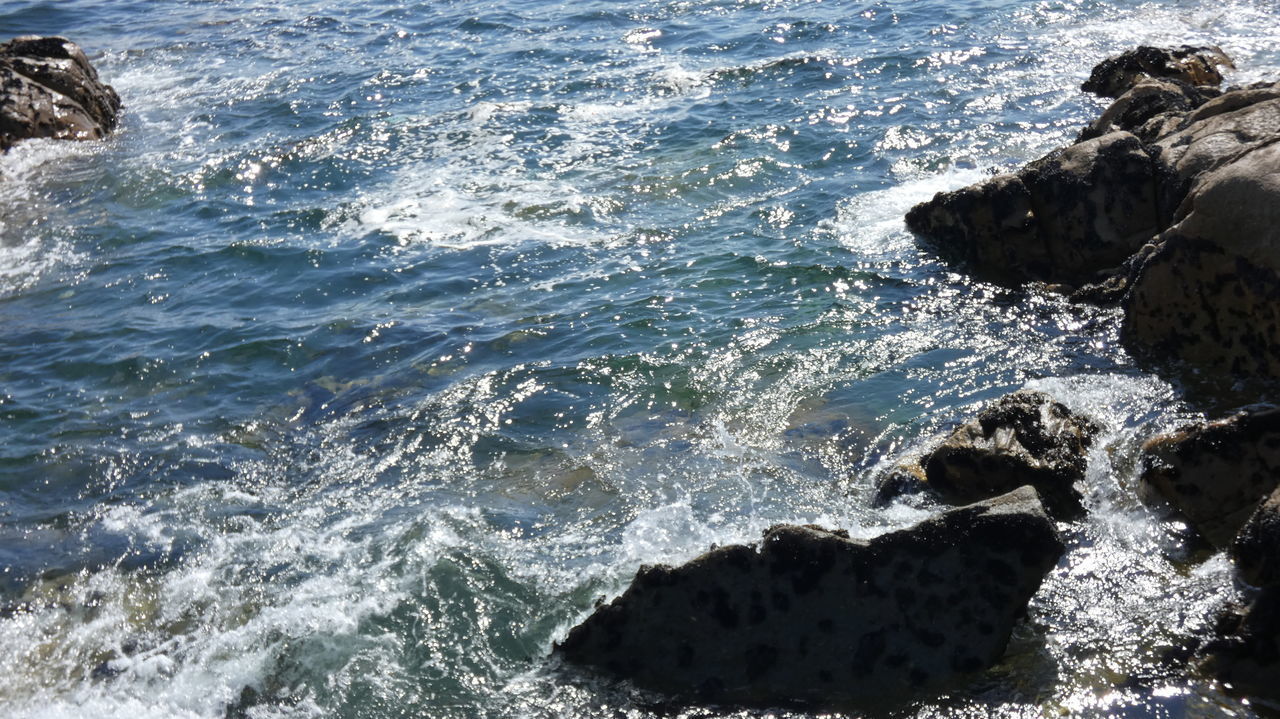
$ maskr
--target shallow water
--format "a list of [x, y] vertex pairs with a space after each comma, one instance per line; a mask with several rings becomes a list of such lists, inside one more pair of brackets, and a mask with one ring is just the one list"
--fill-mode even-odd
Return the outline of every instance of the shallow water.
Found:
[[1090, 519], [1063, 528], [1072, 549], [1039, 593], [1004, 662], [966, 691], [904, 709], [904, 716], [1004, 715], [1250, 716], [1250, 707], [1163, 667], [1159, 657], [1199, 629], [1232, 594], [1226, 560], [1188, 563], [1177, 526], [1132, 498], [1133, 457], [1142, 438], [1198, 415], [1175, 386], [1140, 370], [1118, 344], [1116, 314], [974, 282], [922, 251], [900, 222], [913, 202], [1035, 158], [1070, 139], [1102, 105], [1076, 89], [1096, 60], [1139, 43], [1218, 42], [1237, 60], [1236, 83], [1275, 77], [1280, 66], [1280, 8], [1267, 0], [1120, 2], [821, 2], [696, 0], [634, 3], [345, 2], [11, 0], [0, 8], [0, 34], [63, 33], [81, 42], [127, 106], [120, 132], [102, 144], [25, 143], [0, 160], [0, 664], [0, 707], [18, 717], [540, 717], [649, 716], [655, 711], [612, 688], [565, 681], [546, 666], [549, 647], [601, 597], [618, 593], [641, 563], [684, 561], [716, 543], [749, 540], [775, 521], [819, 522], [868, 537], [926, 516], [913, 507], [869, 508], [874, 472], [1005, 392], [1040, 387], [1107, 426], [1089, 466]]

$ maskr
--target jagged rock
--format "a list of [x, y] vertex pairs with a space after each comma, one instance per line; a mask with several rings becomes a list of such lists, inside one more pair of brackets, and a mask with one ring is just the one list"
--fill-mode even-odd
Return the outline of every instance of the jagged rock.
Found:
[[977, 417], [958, 428], [940, 444], [922, 457], [917, 472], [901, 469], [890, 473], [878, 488], [877, 500], [882, 503], [891, 497], [912, 492], [912, 481], [945, 503], [960, 504], [983, 500], [1029, 484], [1037, 489], [1051, 516], [1062, 520], [1077, 517], [1083, 512], [1082, 496], [1075, 486], [1084, 476], [1087, 463], [1087, 451], [1099, 429], [1092, 421], [1073, 413], [1044, 392], [1022, 390], [1001, 398], [980, 412]]
[[1126, 295], [1143, 262], [1158, 248], [1153, 242], [1146, 244], [1111, 273], [1102, 273], [1104, 278], [1095, 283], [1087, 284], [1070, 293], [1070, 300], [1075, 303], [1085, 303], [1099, 305], [1115, 305], [1120, 303]]
[[1215, 547], [1227, 547], [1264, 498], [1280, 485], [1280, 406], [1256, 405], [1244, 409], [1225, 419], [1191, 426], [1149, 440], [1143, 447], [1141, 490], [1147, 499], [1162, 498], [1187, 519], [1190, 525]]
[[31, 138], [77, 139], [99, 139], [115, 127], [120, 106], [119, 98], [110, 86], [103, 84], [81, 49], [65, 38], [25, 36], [0, 44], [0, 151], [7, 150], [16, 141]]
[[1099, 271], [1117, 266], [1148, 241], [1159, 229], [1155, 166], [1141, 142], [1129, 132], [1115, 132], [1055, 152], [1027, 166], [1019, 174], [1031, 194], [1033, 210], [1041, 231], [1041, 239], [1055, 263], [1047, 280], [1077, 284], [1095, 276]]
[[990, 666], [1003, 655], [1014, 623], [1064, 549], [1032, 488], [1023, 488], [993, 500], [950, 510], [918, 525], [869, 540], [853, 540], [816, 528], [782, 525], [769, 528], [760, 544], [719, 547], [679, 567], [643, 567], [625, 592], [574, 628], [555, 650], [565, 660], [682, 700], [751, 706], [798, 705], [829, 708], [891, 703], [942, 687]]
[[1218, 66], [1234, 67], [1229, 57], [1217, 46], [1196, 47], [1184, 45], [1178, 48], [1166, 49], [1142, 46], [1105, 60], [1094, 67], [1088, 80], [1081, 86], [1082, 90], [1105, 97], [1118, 97], [1143, 80], [1165, 78], [1178, 80], [1194, 86], [1218, 87], [1223, 79]]
[[1086, 140], [1117, 131], [1133, 132], [1142, 142], [1151, 143], [1176, 127], [1187, 114], [1220, 94], [1215, 88], [1200, 88], [1175, 80], [1146, 79], [1138, 83], [1123, 94], [1093, 123], [1082, 132], [1079, 140]]
[[1280, 488], [1271, 494], [1257, 509], [1237, 535], [1232, 545], [1231, 552], [1241, 578], [1255, 586], [1280, 585]]
[[1129, 132], [1114, 132], [1049, 154], [1014, 175], [1003, 175], [956, 192], [939, 193], [930, 201], [917, 205], [905, 216], [909, 229], [934, 241], [942, 255], [968, 264], [976, 271], [1001, 280], [1019, 282], [1031, 280], [1078, 285], [1097, 279], [1098, 273], [1116, 267], [1160, 230], [1155, 165], [1142, 143]]
[[[1257, 589], [1246, 604], [1228, 607], [1219, 617], [1210, 639], [1201, 653], [1201, 669], [1223, 681], [1234, 693], [1280, 701], [1280, 489], [1277, 489], [1258, 507], [1234, 540], [1230, 550], [1240, 577]], [[1271, 438], [1271, 443], [1280, 444], [1280, 432]]]
[[906, 224], [912, 231], [933, 241], [939, 253], [950, 261], [967, 264], [976, 271], [999, 280], [1019, 282], [1029, 278], [1043, 279], [1052, 265], [1052, 260], [1039, 237], [1039, 229], [1032, 211], [1030, 194], [1018, 176], [1006, 174], [951, 192], [939, 193], [930, 201], [914, 206], [906, 216]]
[[[1280, 377], [1280, 144], [1271, 144], [1249, 151], [1196, 181], [1197, 189], [1184, 204], [1188, 211], [1182, 221], [1161, 235], [1155, 249], [1141, 262], [1125, 300], [1122, 339], [1134, 354], [1162, 361], [1174, 359], [1235, 379], [1247, 377]], [[1242, 148], [1241, 134], [1226, 132], [1201, 140], [1219, 147]], [[1280, 101], [1261, 103], [1256, 108], [1273, 106], [1276, 126], [1272, 141], [1280, 140]], [[1242, 110], [1219, 116], [1224, 119]]]
[[1280, 633], [1280, 585], [1267, 585], [1246, 606], [1233, 608], [1221, 616], [1213, 632], [1214, 638], [1202, 649], [1201, 670], [1219, 678], [1234, 693], [1280, 702]]

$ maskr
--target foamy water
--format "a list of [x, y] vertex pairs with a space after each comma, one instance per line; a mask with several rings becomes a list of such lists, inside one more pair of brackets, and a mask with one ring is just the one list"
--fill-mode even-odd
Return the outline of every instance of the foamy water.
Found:
[[1116, 313], [975, 282], [939, 261], [904, 230], [900, 217], [916, 201], [1028, 161], [1071, 139], [1102, 104], [1076, 90], [1095, 60], [1138, 43], [1217, 42], [1238, 60], [1229, 83], [1275, 78], [1277, 9], [1268, 2], [863, 3], [789, 2], [528, 5], [346, 3], [20, 3], [0, 10], [10, 32], [66, 33], [83, 43], [128, 107], [119, 133], [101, 144], [28, 143], [0, 159], [0, 567], [0, 708], [10, 717], [656, 717], [615, 686], [570, 681], [547, 663], [551, 646], [601, 598], [620, 592], [641, 564], [687, 561], [714, 544], [749, 541], [774, 522], [815, 522], [867, 537], [919, 521], [933, 510], [905, 505], [871, 509], [875, 476], [1009, 390], [1039, 388], [1104, 425], [1084, 483], [1090, 518], [1061, 528], [1071, 549], [1035, 598], [1005, 660], [968, 689], [903, 709], [908, 716], [1250, 716], [1252, 708], [1163, 665], [1161, 654], [1199, 632], [1234, 592], [1224, 557], [1190, 563], [1178, 524], [1134, 498], [1137, 447], [1148, 436], [1200, 416], [1175, 387], [1141, 370], [1119, 346]]

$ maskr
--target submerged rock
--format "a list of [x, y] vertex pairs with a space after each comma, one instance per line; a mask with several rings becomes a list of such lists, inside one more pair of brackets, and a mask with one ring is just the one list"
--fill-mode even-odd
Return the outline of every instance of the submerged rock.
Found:
[[73, 139], [100, 139], [115, 127], [121, 102], [114, 89], [102, 82], [79, 46], [63, 37], [22, 36], [0, 45], [0, 151], [7, 150], [18, 140], [34, 138]]
[[679, 567], [643, 567], [625, 592], [574, 628], [555, 650], [565, 660], [682, 700], [754, 706], [852, 707], [892, 703], [939, 688], [993, 665], [1004, 653], [1014, 622], [1064, 550], [1033, 488], [1023, 488], [989, 501], [951, 510], [911, 528], [863, 541], [813, 527], [782, 525], [769, 528], [760, 544], [719, 547]]
[[882, 503], [893, 496], [924, 490], [949, 504], [963, 504], [990, 498], [1029, 484], [1037, 489], [1050, 515], [1058, 519], [1071, 519], [1083, 513], [1082, 496], [1075, 485], [1084, 478], [1088, 449], [1099, 429], [1092, 421], [1073, 413], [1044, 392], [1022, 390], [1001, 398], [981, 411], [976, 418], [959, 427], [938, 446], [922, 456], [917, 471], [901, 468], [891, 473], [878, 489], [877, 500]]
[[1161, 498], [1185, 517], [1191, 526], [1215, 547], [1226, 548], [1266, 496], [1280, 485], [1280, 406], [1258, 405], [1243, 410], [1225, 419], [1192, 426], [1150, 439], [1143, 448], [1142, 491], [1149, 498]]
[[1107, 97], [1119, 97], [1140, 82], [1150, 78], [1165, 78], [1177, 80], [1195, 86], [1218, 86], [1223, 79], [1218, 66], [1234, 67], [1230, 58], [1217, 46], [1184, 46], [1177, 48], [1161, 48], [1142, 46], [1105, 60], [1094, 67], [1089, 78], [1080, 88], [1084, 91]]

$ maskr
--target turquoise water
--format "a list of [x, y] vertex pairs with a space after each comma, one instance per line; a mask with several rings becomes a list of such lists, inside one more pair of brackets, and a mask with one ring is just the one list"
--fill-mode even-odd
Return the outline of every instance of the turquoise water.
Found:
[[0, 560], [0, 707], [18, 717], [649, 717], [657, 712], [622, 690], [567, 679], [546, 664], [550, 645], [645, 563], [684, 561], [716, 543], [749, 540], [775, 521], [820, 522], [867, 537], [925, 516], [915, 508], [870, 509], [873, 475], [994, 397], [1026, 385], [1047, 390], [1108, 427], [1089, 464], [1090, 519], [1063, 529], [1073, 549], [1038, 594], [1005, 662], [967, 690], [903, 710], [906, 716], [1090, 714], [1248, 716], [1251, 708], [1162, 666], [1159, 655], [1199, 629], [1232, 593], [1226, 560], [1186, 565], [1175, 525], [1132, 499], [1133, 456], [1143, 437], [1197, 415], [1175, 387], [1138, 369], [1117, 343], [1117, 315], [1044, 295], [977, 284], [920, 249], [900, 221], [913, 202], [1027, 161], [1069, 140], [1102, 105], [1076, 89], [1096, 60], [1137, 43], [1219, 42], [1238, 62], [1231, 83], [1274, 78], [1280, 65], [1280, 7], [1267, 0], [1116, 2], [835, 2], [694, 0], [630, 3], [345, 2], [11, 0], [0, 7], [0, 35], [59, 32], [80, 41], [127, 105], [120, 132], [104, 143], [28, 142], [0, 159]]

